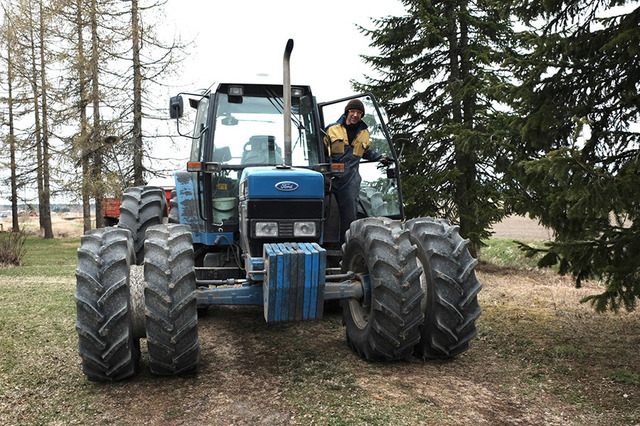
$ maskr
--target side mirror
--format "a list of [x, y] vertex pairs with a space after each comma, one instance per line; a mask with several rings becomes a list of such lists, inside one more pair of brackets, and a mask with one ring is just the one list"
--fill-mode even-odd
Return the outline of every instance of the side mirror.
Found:
[[173, 119], [177, 119], [182, 117], [184, 112], [183, 99], [181, 96], [170, 97], [170, 118]]
[[397, 176], [396, 169], [394, 168], [388, 168], [386, 171], [387, 178], [390, 179], [395, 179]]

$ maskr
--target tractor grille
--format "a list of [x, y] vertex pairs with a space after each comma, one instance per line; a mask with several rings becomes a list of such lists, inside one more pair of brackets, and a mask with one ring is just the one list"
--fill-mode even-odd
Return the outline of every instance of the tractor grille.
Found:
[[279, 224], [279, 233], [281, 237], [293, 237], [293, 222], [288, 222], [280, 221]]
[[[290, 242], [318, 242], [321, 238], [323, 230], [323, 199], [251, 199], [245, 201], [246, 222], [249, 239], [249, 252], [251, 256], [263, 256], [263, 243]], [[294, 236], [294, 224], [301, 221], [308, 222], [315, 222], [316, 232], [315, 236]], [[256, 226], [257, 222], [276, 222], [278, 227], [278, 236], [256, 236]]]
[[248, 217], [252, 219], [322, 219], [323, 199], [261, 199], [259, 200], [248, 200]]

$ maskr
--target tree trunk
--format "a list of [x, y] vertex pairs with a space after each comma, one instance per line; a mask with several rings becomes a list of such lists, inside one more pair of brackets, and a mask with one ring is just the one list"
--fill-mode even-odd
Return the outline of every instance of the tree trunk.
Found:
[[[14, 121], [13, 100], [13, 85], [14, 79], [12, 57], [12, 41], [7, 42], [7, 75], [8, 97], [9, 132], [10, 161], [11, 177], [11, 199], [12, 221], [12, 232], [19, 232], [18, 209], [17, 182], [16, 146]], [[8, 37], [11, 37], [13, 33], [12, 25], [9, 23]]]
[[86, 66], [86, 59], [84, 53], [84, 41], [83, 36], [84, 24], [82, 14], [83, 8], [83, 4], [82, 0], [76, 0], [76, 20], [77, 42], [76, 46], [77, 54], [78, 90], [80, 127], [79, 147], [82, 176], [81, 190], [83, 214], [83, 229], [85, 233], [91, 229], [91, 207], [90, 202], [92, 193], [90, 179], [90, 149], [88, 135], [87, 104], [87, 99], [86, 76], [85, 72]]
[[[451, 94], [452, 118], [454, 124], [471, 131], [473, 116], [471, 110], [473, 103], [473, 95], [464, 95], [462, 88], [465, 81], [470, 75], [470, 65], [467, 57], [468, 41], [468, 27], [465, 16], [467, 12], [467, 1], [462, 1], [458, 6], [454, 5], [450, 6], [448, 15], [449, 25], [448, 31], [449, 47], [450, 73], [449, 89]], [[453, 198], [458, 208], [458, 213], [460, 224], [460, 235], [468, 239], [471, 232], [475, 214], [473, 210], [472, 190], [476, 177], [476, 167], [474, 157], [468, 146], [468, 141], [461, 140], [454, 144], [456, 166], [460, 173], [456, 180], [455, 191]], [[477, 250], [474, 245], [469, 247], [471, 253], [475, 258]]]
[[[44, 190], [43, 179], [43, 165], [42, 132], [40, 113], [40, 102], [39, 73], [36, 61], [35, 28], [32, 3], [29, 1], [28, 14], [28, 20], [29, 32], [28, 39], [31, 63], [31, 69], [29, 78], [33, 96], [34, 131], [36, 150], [36, 169], [37, 189], [39, 200], [39, 204], [42, 200], [40, 198]], [[42, 215], [42, 205], [39, 205], [38, 211], [41, 231], [43, 230]]]
[[[463, 121], [462, 99], [460, 93], [460, 88], [462, 81], [460, 65], [460, 49], [458, 41], [458, 20], [459, 16], [454, 2], [447, 7], [447, 19], [448, 21], [447, 36], [449, 43], [449, 52], [448, 52], [450, 68], [449, 83], [449, 91], [451, 98], [451, 117], [454, 124], [461, 125]], [[458, 214], [460, 222], [460, 233], [465, 239], [468, 235], [465, 217], [467, 211], [465, 178], [466, 170], [461, 144], [454, 141], [455, 160], [456, 166], [459, 169], [460, 173], [456, 181], [455, 192], [452, 196], [455, 204], [458, 208]]]
[[145, 184], [144, 180], [143, 165], [142, 117], [142, 68], [140, 58], [140, 32], [138, 10], [138, 0], [131, 0], [132, 6], [132, 29], [133, 51], [133, 98], [134, 102], [133, 109], [134, 116], [133, 121], [133, 168], [134, 186], [141, 186]]
[[[467, 144], [467, 148], [463, 150], [461, 161], [465, 166], [462, 186], [464, 189], [464, 205], [467, 212], [463, 219], [461, 214], [461, 234], [464, 238], [468, 238], [476, 222], [476, 202], [473, 190], [476, 184], [477, 172], [477, 162], [474, 149]], [[472, 66], [469, 56], [469, 49], [468, 0], [463, 0], [461, 3], [459, 16], [460, 24], [460, 59], [461, 81], [468, 81], [471, 77], [471, 70]], [[462, 98], [462, 124], [464, 129], [470, 134], [474, 131], [475, 103], [475, 94], [465, 90], [465, 93]], [[478, 247], [473, 243], [469, 245], [469, 251], [473, 257], [477, 257], [477, 251]]]
[[42, 104], [42, 190], [39, 194], [40, 225], [45, 238], [53, 238], [50, 202], [50, 176], [49, 163], [50, 159], [49, 148], [48, 110], [46, 77], [45, 54], [45, 26], [43, 5], [41, 0], [39, 2], [39, 31], [40, 75], [40, 81]]
[[98, 38], [98, 21], [97, 0], [92, 0], [90, 9], [91, 31], [91, 48], [92, 52], [91, 57], [91, 94], [93, 109], [93, 127], [90, 138], [92, 151], [93, 163], [91, 176], [94, 190], [93, 193], [95, 201], [96, 228], [100, 228], [104, 227], [103, 200], [104, 194], [104, 186], [102, 180], [103, 157], [102, 148], [102, 134], [100, 114], [100, 97], [98, 76], [99, 64], [99, 56], [98, 45], [100, 42]]

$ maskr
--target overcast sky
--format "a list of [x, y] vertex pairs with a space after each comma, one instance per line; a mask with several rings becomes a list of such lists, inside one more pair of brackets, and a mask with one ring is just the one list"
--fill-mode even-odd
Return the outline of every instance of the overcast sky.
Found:
[[[359, 56], [378, 53], [369, 47], [370, 39], [358, 31], [357, 25], [370, 29], [375, 28], [371, 18], [403, 15], [405, 11], [399, 0], [350, 1], [332, 0], [314, 1], [266, 0], [168, 0], [165, 6], [166, 17], [159, 23], [150, 18], [148, 24], [155, 24], [158, 32], [165, 41], [180, 37], [184, 41], [193, 41], [189, 57], [181, 64], [177, 76], [166, 82], [173, 87], [163, 95], [158, 92], [159, 102], [168, 105], [168, 97], [181, 91], [195, 92], [219, 82], [238, 83], [260, 82], [282, 84], [282, 61], [285, 45], [289, 38], [295, 40], [291, 60], [292, 84], [311, 85], [314, 94], [319, 102], [345, 97], [354, 94], [349, 80], [363, 81], [363, 75], [372, 73]], [[164, 158], [188, 157], [190, 141], [179, 137], [178, 153], [167, 154]], [[172, 185], [172, 176], [152, 179], [148, 184], [161, 185]], [[169, 142], [154, 141], [156, 153], [168, 151]], [[7, 204], [8, 200], [0, 195], [0, 204]], [[175, 134], [175, 127], [170, 123], [171, 132]], [[8, 188], [3, 188], [2, 195], [6, 195]], [[38, 200], [34, 192], [32, 201]]]
[[292, 83], [310, 85], [318, 101], [326, 101], [354, 94], [349, 83], [350, 79], [363, 80], [362, 75], [370, 72], [359, 56], [364, 53], [377, 53], [369, 47], [370, 39], [358, 31], [357, 24], [370, 29], [375, 27], [370, 19], [403, 14], [404, 9], [398, 0], [368, 1], [356, 0], [352, 1], [330, 0], [308, 2], [284, 0], [234, 0], [225, 2], [206, 0], [168, 0], [166, 7], [168, 21], [166, 26], [175, 25], [174, 29], [180, 32], [184, 40], [195, 40], [190, 57], [183, 63], [180, 88], [193, 90], [208, 87], [215, 82], [249, 82], [282, 83], [282, 59], [285, 46], [289, 37], [295, 41], [291, 61]]
[[[355, 1], [326, 0], [313, 2], [284, 0], [237, 0], [224, 2], [201, 0], [168, 0], [166, 7], [167, 21], [158, 30], [171, 31], [185, 41], [192, 40], [191, 54], [182, 64], [168, 96], [180, 91], [193, 93], [218, 83], [261, 83], [283, 84], [283, 54], [288, 39], [294, 39], [294, 47], [291, 58], [291, 84], [310, 85], [319, 103], [355, 94], [349, 80], [363, 81], [363, 75], [373, 73], [361, 58], [361, 54], [378, 54], [369, 45], [371, 40], [359, 31], [358, 25], [370, 29], [374, 28], [373, 18], [402, 15], [406, 12], [399, 0]], [[149, 185], [173, 185], [173, 176], [150, 179]], [[191, 141], [180, 137], [178, 150], [187, 158]], [[161, 151], [169, 148], [158, 142], [156, 148]], [[175, 152], [166, 157], [176, 158]]]

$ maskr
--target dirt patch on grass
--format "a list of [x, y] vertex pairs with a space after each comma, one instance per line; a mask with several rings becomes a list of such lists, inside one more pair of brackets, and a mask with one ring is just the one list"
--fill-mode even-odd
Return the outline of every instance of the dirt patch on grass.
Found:
[[[83, 377], [76, 349], [69, 345], [44, 357], [27, 348], [20, 350], [21, 370], [33, 369], [36, 375], [20, 382], [14, 369], [1, 375], [7, 391], [0, 394], [0, 424], [40, 423], [59, 424], [77, 423], [174, 425], [189, 424], [240, 425], [320, 424], [429, 425], [487, 424], [492, 425], [640, 424], [640, 313], [598, 314], [579, 300], [603, 290], [597, 283], [587, 282], [578, 290], [569, 279], [548, 271], [507, 269], [481, 265], [476, 273], [484, 286], [478, 297], [483, 313], [477, 323], [478, 333], [467, 352], [453, 360], [441, 361], [412, 359], [393, 363], [369, 363], [359, 358], [348, 346], [340, 313], [329, 309], [322, 321], [266, 325], [260, 307], [214, 307], [198, 320], [203, 365], [197, 374], [170, 378], [151, 376], [142, 339], [143, 355], [139, 375], [128, 381], [111, 384], [89, 383]], [[44, 297], [26, 304], [24, 316], [35, 317], [33, 335], [43, 327], [47, 334], [33, 341], [47, 343], [59, 333], [76, 342], [72, 313], [59, 313], [66, 318], [64, 327], [52, 323], [51, 314], [40, 309]], [[5, 285], [0, 301], [7, 307], [23, 303], [22, 279]], [[67, 285], [65, 306], [73, 306], [74, 282], [71, 276]], [[500, 234], [504, 238], [535, 239], [530, 237]], [[12, 297], [7, 287], [16, 287]], [[11, 346], [20, 344], [13, 336]]]
[[601, 289], [591, 282], [581, 289], [574, 288], [571, 281], [548, 272], [531, 271], [518, 274], [478, 270], [478, 276], [485, 286], [479, 297], [484, 312], [478, 323], [478, 334], [469, 351], [456, 359], [445, 361], [411, 359], [393, 363], [369, 363], [359, 358], [347, 345], [339, 312], [327, 312], [324, 320], [305, 323], [265, 324], [260, 308], [240, 307], [216, 307], [198, 321], [202, 353], [202, 368], [197, 375], [174, 378], [151, 377], [144, 359], [141, 374], [127, 383], [95, 386], [100, 392], [101, 422], [160, 424], [392, 424], [403, 425], [426, 424], [522, 424], [526, 425], [607, 424], [637, 424], [640, 420], [640, 389], [638, 383], [626, 383], [615, 378], [616, 372], [625, 371], [635, 378], [640, 371], [637, 349], [640, 344], [640, 317], [639, 313], [597, 314], [579, 300]]

